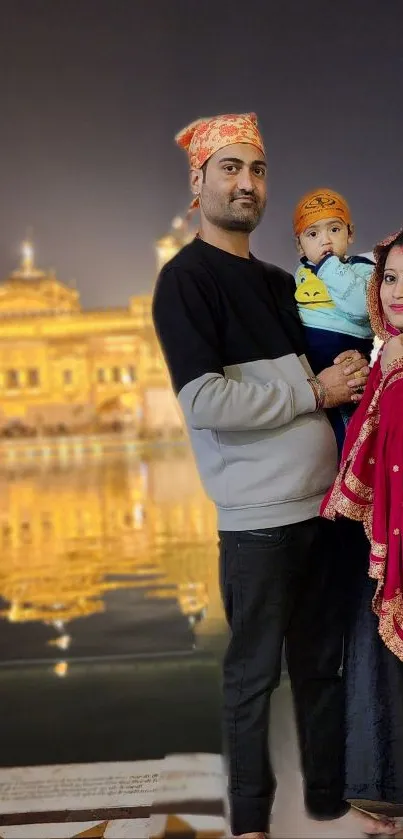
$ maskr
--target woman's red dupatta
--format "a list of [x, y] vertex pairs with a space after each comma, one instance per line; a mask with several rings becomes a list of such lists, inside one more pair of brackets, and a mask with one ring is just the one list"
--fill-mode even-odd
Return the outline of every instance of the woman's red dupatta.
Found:
[[[362, 522], [370, 544], [369, 576], [378, 581], [372, 607], [379, 618], [379, 632], [385, 644], [403, 662], [403, 358], [394, 363], [382, 374], [379, 357], [371, 372], [363, 398], [348, 426], [339, 473], [333, 486], [325, 498], [320, 512], [323, 516], [330, 519], [342, 516]], [[398, 233], [375, 248], [376, 265], [369, 287], [368, 302], [372, 325], [377, 335], [385, 341], [398, 331], [384, 322], [379, 293], [387, 254]]]

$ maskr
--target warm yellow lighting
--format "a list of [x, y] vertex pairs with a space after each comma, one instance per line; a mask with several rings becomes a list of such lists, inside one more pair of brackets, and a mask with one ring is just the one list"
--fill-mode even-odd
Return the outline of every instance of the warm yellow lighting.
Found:
[[71, 641], [71, 635], [66, 634], [58, 638], [50, 640], [48, 643], [51, 646], [56, 646], [61, 650], [66, 651], [70, 647]]
[[178, 253], [180, 246], [174, 236], [167, 236], [162, 238], [158, 241], [156, 246], [157, 254], [158, 272]]
[[64, 661], [60, 661], [55, 664], [53, 670], [55, 674], [56, 675], [60, 678], [64, 678], [67, 676], [68, 672], [68, 666], [69, 668], [68, 662]]
[[178, 216], [173, 219], [171, 226], [171, 230], [169, 234], [159, 239], [156, 244], [158, 274], [164, 266], [168, 262], [188, 243], [194, 238], [195, 232], [190, 230], [187, 221], [183, 218]]
[[22, 256], [21, 269], [24, 274], [29, 275], [34, 272], [34, 250], [32, 242], [27, 240], [22, 243]]
[[[139, 588], [143, 591], [147, 577], [147, 599], [175, 598], [183, 614], [199, 622], [210, 604], [211, 584], [216, 566], [216, 520], [214, 508], [205, 496], [197, 476], [193, 459], [185, 453], [178, 459], [149, 460], [146, 471], [137, 464], [129, 465], [126, 459], [98, 462], [88, 459], [83, 467], [72, 468], [62, 474], [57, 470], [20, 472], [12, 483], [0, 475], [0, 494], [2, 498], [2, 517], [0, 521], [0, 544], [2, 555], [0, 566], [0, 597], [5, 604], [0, 616], [14, 624], [42, 623], [46, 628], [48, 650], [52, 650], [59, 664], [73, 645], [72, 621], [83, 620], [104, 610], [106, 600], [112, 592]], [[21, 510], [25, 510], [26, 529], [21, 528]]]
[[[182, 421], [175, 406], [167, 370], [164, 364], [152, 323], [150, 294], [132, 297], [127, 306], [98, 310], [82, 311], [78, 290], [59, 281], [54, 271], [44, 271], [36, 267], [34, 249], [31, 237], [27, 236], [21, 247], [20, 265], [0, 286], [0, 449], [7, 439], [9, 460], [16, 455], [13, 437], [27, 437], [33, 442], [47, 438], [41, 453], [53, 458], [55, 438], [62, 436], [66, 459], [71, 448], [69, 437], [120, 431], [144, 438], [164, 434], [181, 434]], [[179, 248], [174, 235], [174, 245], [160, 257], [164, 263]]]

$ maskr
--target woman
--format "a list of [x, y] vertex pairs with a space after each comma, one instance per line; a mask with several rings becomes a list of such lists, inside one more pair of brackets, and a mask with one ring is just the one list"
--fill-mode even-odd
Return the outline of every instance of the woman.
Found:
[[351, 558], [348, 576], [350, 622], [344, 669], [347, 701], [346, 772], [346, 797], [365, 810], [403, 816], [403, 230], [378, 245], [375, 251], [376, 266], [369, 287], [369, 311], [374, 332], [385, 342], [372, 370], [363, 399], [349, 423], [338, 477], [322, 505], [322, 516], [332, 519], [342, 516], [363, 523], [366, 539], [351, 523], [349, 531], [355, 549], [348, 551]]

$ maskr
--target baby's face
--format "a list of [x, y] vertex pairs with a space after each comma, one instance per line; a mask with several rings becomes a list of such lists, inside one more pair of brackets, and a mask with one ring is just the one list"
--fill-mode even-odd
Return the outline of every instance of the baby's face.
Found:
[[328, 254], [332, 254], [342, 258], [346, 256], [348, 245], [352, 242], [353, 238], [352, 233], [347, 225], [338, 218], [320, 220], [303, 231], [299, 238], [299, 252], [301, 256], [305, 255], [309, 261], [316, 265]]

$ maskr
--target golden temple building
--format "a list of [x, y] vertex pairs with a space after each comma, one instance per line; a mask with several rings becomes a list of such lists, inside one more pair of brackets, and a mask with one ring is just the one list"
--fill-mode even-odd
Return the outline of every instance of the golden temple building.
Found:
[[0, 596], [7, 605], [0, 610], [0, 616], [13, 623], [40, 622], [55, 629], [53, 645], [59, 646], [74, 634], [70, 622], [104, 611], [108, 592], [146, 586], [148, 598], [174, 598], [191, 623], [201, 622], [208, 610], [210, 626], [223, 621], [217, 578], [216, 515], [202, 488], [193, 459], [187, 451], [183, 456], [146, 462], [135, 459], [130, 465], [123, 459], [98, 463], [87, 461], [79, 467], [67, 463], [64, 469], [18, 472], [11, 481], [9, 473], [0, 474], [0, 545], [2, 557], [0, 568]]
[[[30, 458], [22, 465], [13, 460], [0, 464], [0, 618], [14, 624], [42, 624], [47, 630], [46, 646], [51, 645], [54, 673], [66, 677], [79, 621], [115, 608], [110, 601], [111, 594], [138, 588], [147, 601], [174, 601], [200, 643], [208, 646], [223, 622], [217, 575], [216, 518], [214, 507], [204, 494], [188, 444], [129, 448], [119, 445], [101, 458], [88, 453], [82, 445], [78, 453], [66, 441], [54, 440], [61, 456], [54, 460]], [[77, 291], [61, 283], [54, 274], [35, 267], [32, 243], [25, 242], [20, 267], [0, 287], [0, 386], [2, 390], [0, 425], [4, 448], [12, 455], [17, 443], [6, 439], [11, 434], [39, 435], [99, 432], [113, 422], [133, 434], [182, 434], [182, 423], [151, 322], [151, 295], [131, 298], [127, 308], [83, 311]], [[174, 220], [171, 233], [156, 243], [159, 270], [191, 236], [180, 220]], [[35, 448], [29, 441], [28, 454]]]
[[[126, 308], [82, 310], [79, 292], [60, 281], [53, 271], [42, 271], [35, 266], [33, 244], [28, 240], [23, 244], [21, 264], [0, 286], [0, 435], [56, 435], [70, 433], [88, 433], [106, 430], [126, 430], [142, 436], [181, 434], [182, 420], [171, 391], [167, 371], [158, 346], [151, 319], [151, 295], [132, 296]], [[158, 270], [192, 237], [182, 219], [174, 219], [171, 232], [156, 243]]]

